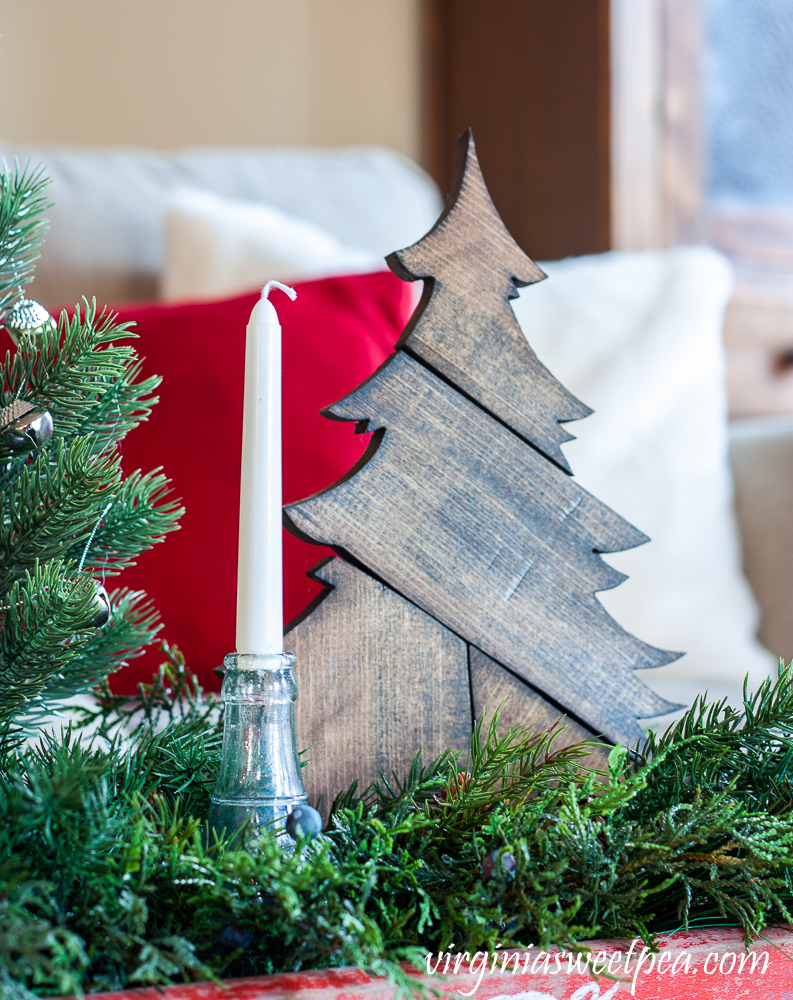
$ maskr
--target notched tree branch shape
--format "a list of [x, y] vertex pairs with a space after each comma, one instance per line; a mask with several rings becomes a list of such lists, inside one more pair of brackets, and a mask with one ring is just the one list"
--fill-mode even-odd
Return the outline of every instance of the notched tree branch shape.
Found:
[[[388, 257], [391, 268], [404, 280], [426, 279], [424, 295], [392, 355], [350, 395], [322, 411], [329, 419], [350, 421], [375, 433], [376, 445], [333, 487], [284, 509], [286, 526], [300, 537], [329, 547], [352, 561], [357, 573], [326, 567], [321, 572], [340, 574], [337, 590], [294, 630], [300, 649], [302, 711], [309, 729], [301, 735], [317, 746], [331, 726], [326, 703], [310, 704], [314, 682], [304, 683], [307, 671], [323, 672], [329, 662], [344, 662], [360, 693], [353, 721], [345, 708], [344, 725], [353, 730], [380, 711], [368, 686], [398, 684], [394, 677], [411, 671], [412, 683], [403, 685], [403, 712], [378, 723], [382, 731], [368, 734], [372, 749], [355, 748], [364, 779], [372, 777], [360, 754], [382, 761], [388, 753], [414, 754], [420, 747], [410, 719], [419, 717], [421, 698], [438, 698], [439, 727], [452, 717], [472, 728], [472, 704], [492, 710], [485, 687], [506, 688], [524, 714], [551, 724], [562, 709], [596, 736], [630, 745], [644, 738], [638, 720], [665, 714], [677, 708], [654, 693], [633, 671], [665, 665], [680, 655], [652, 647], [626, 632], [607, 613], [596, 596], [626, 579], [600, 557], [644, 544], [648, 538], [575, 482], [559, 446], [570, 437], [561, 425], [590, 413], [537, 360], [509, 306], [518, 289], [545, 277], [508, 234], [486, 190], [469, 131], [459, 139], [456, 182], [440, 220], [421, 241]], [[443, 646], [454, 685], [446, 701], [437, 693]], [[362, 571], [387, 589], [388, 597], [355, 574]], [[436, 636], [417, 610], [443, 628]], [[460, 687], [460, 670], [468, 670], [468, 691]], [[385, 618], [379, 617], [380, 600], [392, 609]], [[408, 766], [409, 758], [391, 762], [396, 770]], [[426, 643], [437, 643], [438, 663]], [[486, 659], [488, 683], [480, 682]]]
[[386, 262], [402, 280], [426, 279], [424, 296], [398, 344], [432, 368], [568, 472], [570, 468], [559, 446], [573, 437], [560, 424], [585, 417], [592, 412], [557, 381], [539, 361], [526, 340], [509, 303], [518, 296], [518, 289], [546, 278], [545, 274], [520, 248], [506, 229], [489, 195], [480, 169], [470, 129], [458, 141], [453, 183], [443, 214], [430, 232], [415, 245], [389, 255]]

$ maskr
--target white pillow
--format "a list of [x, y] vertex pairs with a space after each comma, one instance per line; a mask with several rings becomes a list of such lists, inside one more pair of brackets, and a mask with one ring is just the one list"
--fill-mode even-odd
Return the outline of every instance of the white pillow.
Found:
[[738, 536], [732, 510], [732, 482], [728, 464], [725, 380], [721, 327], [733, 280], [727, 259], [705, 247], [641, 253], [611, 253], [541, 265], [550, 278], [525, 290], [513, 305], [521, 327], [540, 359], [567, 388], [596, 411], [590, 418], [566, 426], [578, 438], [563, 447], [578, 482], [652, 538], [649, 544], [605, 558], [631, 579], [599, 597], [610, 614], [631, 633], [661, 648], [686, 652], [686, 656], [664, 668], [641, 672], [644, 680], [667, 699], [688, 704], [701, 691], [739, 703], [745, 673], [754, 688], [772, 671], [776, 661], [755, 639], [759, 613], [741, 571]]
[[168, 302], [229, 297], [261, 286], [270, 278], [288, 282], [316, 279], [333, 275], [383, 270], [384, 260], [364, 250], [344, 246], [336, 238], [314, 224], [295, 218], [264, 204], [224, 198], [209, 192], [188, 188], [175, 189], [170, 197], [165, 220], [166, 255], [161, 296]]

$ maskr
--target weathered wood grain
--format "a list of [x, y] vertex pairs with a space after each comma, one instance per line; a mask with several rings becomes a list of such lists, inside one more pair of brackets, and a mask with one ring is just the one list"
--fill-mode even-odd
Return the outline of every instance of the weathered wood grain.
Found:
[[579, 419], [592, 413], [552, 376], [530, 348], [509, 303], [518, 295], [517, 289], [545, 278], [543, 271], [519, 248], [498, 215], [483, 180], [470, 130], [459, 139], [453, 184], [445, 210], [435, 227], [419, 242], [386, 258], [394, 273], [406, 280], [426, 279], [423, 298], [398, 344], [425, 362], [569, 472], [569, 467], [559, 445], [572, 437], [559, 423]]
[[581, 766], [607, 771], [610, 747], [609, 743], [598, 743], [592, 730], [558, 709], [501, 665], [473, 646], [469, 646], [469, 665], [471, 689], [471, 698], [475, 721], [483, 719], [485, 732], [497, 708], [499, 710], [498, 735], [502, 737], [515, 725], [530, 726], [536, 732], [543, 732], [555, 727], [557, 733], [552, 744], [552, 752], [583, 741], [593, 742], [593, 750], [580, 759]]
[[591, 739], [595, 736], [592, 730], [570, 718], [494, 660], [475, 647], [469, 645], [469, 662], [472, 706], [475, 721], [483, 719], [483, 730], [488, 728], [496, 710], [500, 708], [498, 732], [501, 736], [515, 725], [533, 726], [537, 732], [546, 730], [557, 724], [564, 715], [563, 728], [554, 743], [555, 748]]
[[[284, 509], [287, 526], [300, 536], [349, 554], [387, 587], [352, 569], [340, 570], [339, 590], [294, 630], [311, 671], [302, 707], [320, 767], [337, 767], [332, 779], [323, 771], [316, 787], [343, 786], [353, 772], [327, 758], [362, 756], [371, 776], [378, 767], [404, 769], [410, 758], [399, 745], [386, 746], [390, 726], [402, 741], [401, 712], [414, 710], [417, 686], [431, 693], [454, 665], [456, 709], [428, 692], [420, 727], [439, 749], [450, 726], [462, 735], [464, 711], [492, 711], [501, 691], [511, 693], [505, 720], [554, 722], [557, 712], [527, 684], [579, 719], [568, 731], [571, 738], [587, 731], [629, 744], [643, 737], [637, 720], [676, 709], [641, 682], [633, 670], [663, 665], [677, 657], [629, 636], [605, 611], [595, 594], [624, 580], [600, 555], [633, 547], [648, 539], [572, 480], [559, 445], [570, 437], [559, 424], [589, 413], [535, 358], [509, 306], [518, 289], [544, 277], [505, 229], [487, 193], [469, 131], [460, 138], [454, 185], [441, 219], [422, 241], [388, 258], [393, 271], [407, 280], [425, 279], [425, 293], [393, 356], [350, 396], [324, 411], [329, 418], [359, 422], [361, 430], [375, 431], [364, 458], [330, 490]], [[338, 692], [348, 675], [359, 688], [362, 739], [350, 737]], [[466, 643], [471, 647], [470, 691], [461, 685], [459, 656]], [[397, 664], [424, 664], [409, 683], [396, 682]], [[372, 678], [383, 663], [382, 683], [403, 685], [385, 694]]]
[[509, 430], [406, 353], [398, 352], [369, 380], [329, 410], [338, 419], [365, 422], [376, 434], [355, 472], [324, 493], [284, 508], [288, 525], [304, 538], [345, 550], [409, 600], [586, 721], [594, 731], [616, 741], [633, 742], [643, 735], [635, 719], [663, 714], [673, 708], [638, 679], [632, 671], [671, 662], [676, 656], [641, 643], [613, 621], [593, 594], [619, 584], [625, 577], [606, 564], [598, 553], [619, 551], [647, 541], [644, 536]]
[[308, 767], [302, 773], [311, 802], [323, 795], [326, 814], [334, 796], [359, 778], [361, 790], [382, 771], [390, 780], [393, 771], [403, 779], [419, 749], [426, 763], [449, 747], [466, 751], [472, 728], [466, 643], [421, 610], [351, 564], [335, 558], [314, 569], [311, 574], [330, 589], [308, 618], [298, 621], [285, 635], [285, 650], [295, 655], [298, 685], [297, 728], [299, 748], [310, 747]]

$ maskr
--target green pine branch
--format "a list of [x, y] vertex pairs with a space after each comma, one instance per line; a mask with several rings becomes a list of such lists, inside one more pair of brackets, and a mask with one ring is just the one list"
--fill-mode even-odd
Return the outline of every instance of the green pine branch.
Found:
[[49, 181], [45, 176], [41, 167], [32, 168], [28, 165], [21, 169], [16, 161], [13, 169], [4, 164], [0, 177], [0, 313], [5, 312], [18, 296], [18, 289], [32, 280], [34, 264], [47, 227], [46, 221], [40, 218], [42, 212], [51, 206], [44, 193]]
[[94, 435], [99, 450], [105, 450], [122, 439], [143, 421], [147, 420], [159, 398], [151, 395], [162, 381], [156, 376], [140, 379], [143, 362], [136, 359], [133, 351], [131, 358], [125, 361], [123, 374], [115, 380], [111, 388], [99, 396], [94, 405], [85, 412], [73, 431], [74, 436]]
[[88, 631], [69, 659], [62, 663], [58, 674], [51, 678], [36, 700], [25, 704], [23, 712], [15, 715], [14, 724], [28, 732], [33, 732], [44, 717], [57, 710], [59, 705], [76, 694], [90, 693], [107, 680], [108, 675], [126, 666], [131, 659], [142, 654], [145, 648], [154, 642], [161, 627], [158, 614], [144, 593], [123, 588], [110, 593], [110, 620], [102, 628]]
[[[159, 471], [122, 477], [118, 443], [150, 415], [160, 378], [142, 376], [142, 364], [129, 340], [135, 336], [126, 325], [85, 300], [71, 317], [63, 313], [56, 327], [5, 355], [0, 386], [0, 406], [21, 398], [52, 413], [54, 436], [34, 453], [13, 453], [0, 441], [0, 724], [7, 736], [9, 724], [29, 729], [61, 701], [102, 681], [153, 640], [158, 629], [157, 616], [142, 594], [116, 593], [110, 623], [97, 631], [91, 625], [96, 609], [95, 579], [117, 574], [176, 526], [182, 509], [168, 494], [168, 482]], [[46, 224], [39, 217], [46, 205], [43, 193], [46, 181], [40, 171], [18, 170], [0, 175], [0, 310], [14, 299], [18, 283], [28, 280]]]
[[95, 584], [91, 577], [75, 573], [73, 564], [52, 560], [45, 564], [36, 564], [4, 594], [0, 619], [0, 722], [9, 719], [23, 706], [38, 698], [49, 681], [57, 676], [85, 647], [89, 640], [87, 633], [94, 614]]
[[100, 571], [106, 575], [112, 575], [135, 563], [139, 555], [163, 540], [166, 533], [179, 527], [178, 522], [184, 511], [179, 502], [168, 498], [170, 491], [169, 481], [157, 469], [143, 476], [138, 469], [123, 481], [107, 500], [88, 541], [78, 538], [68, 552], [68, 556], [82, 563], [85, 569]]
[[114, 452], [97, 455], [94, 441], [89, 437], [75, 440], [68, 444], [62, 440], [47, 445], [22, 468], [20, 474], [0, 497], [0, 523], [4, 527], [0, 537], [0, 594], [5, 593], [14, 581], [26, 574], [37, 561], [66, 558], [69, 548], [87, 543], [97, 517], [121, 485], [120, 457]]
[[[65, 312], [60, 317], [57, 331], [44, 331], [39, 347], [24, 341], [14, 354], [7, 353], [3, 367], [2, 406], [19, 397], [52, 412], [56, 436], [68, 440], [89, 434], [93, 435], [98, 450], [103, 451], [121, 439], [148, 416], [157, 399], [151, 395], [161, 381], [157, 376], [140, 380], [141, 364], [133, 347], [117, 342], [136, 337], [128, 324], [119, 324], [105, 312], [97, 313], [96, 304], [85, 302], [70, 319]], [[0, 460], [9, 455], [0, 451]]]
[[111, 575], [132, 564], [139, 554], [160, 541], [167, 532], [176, 529], [183, 509], [176, 501], [167, 498], [170, 491], [167, 479], [156, 471], [143, 476], [137, 472], [122, 480], [118, 450], [98, 455], [92, 437], [86, 437], [45, 447], [0, 494], [0, 522], [5, 530], [0, 533], [0, 595], [37, 562], [52, 559], [70, 559], [82, 567]]

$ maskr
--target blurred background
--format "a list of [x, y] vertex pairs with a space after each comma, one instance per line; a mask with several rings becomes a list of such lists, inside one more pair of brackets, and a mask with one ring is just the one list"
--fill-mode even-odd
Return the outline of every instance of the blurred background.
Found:
[[[792, 0], [264, 0], [0, 0], [0, 155], [44, 161], [54, 180], [52, 226], [33, 291], [49, 307], [88, 292], [112, 303], [161, 297], [176, 303], [249, 291], [268, 277], [296, 280], [381, 268], [383, 254], [418, 239], [433, 222], [450, 179], [456, 136], [471, 125], [484, 175], [505, 223], [525, 251], [540, 262], [600, 255], [562, 268], [514, 307], [531, 343], [562, 381], [594, 406], [602, 423], [585, 422], [574, 464], [581, 481], [655, 539], [627, 569], [632, 580], [612, 594], [634, 594], [633, 608], [612, 609], [623, 625], [662, 646], [690, 651], [673, 686], [696, 674], [695, 690], [729, 674], [733, 695], [747, 669], [765, 677], [776, 655], [793, 656], [793, 40]], [[620, 464], [597, 451], [604, 440], [622, 445]], [[724, 257], [682, 248], [705, 244]], [[166, 591], [155, 598], [170, 622]], [[731, 512], [735, 489], [739, 535]], [[682, 584], [680, 566], [693, 559]]]
[[497, 206], [514, 236], [536, 258], [552, 259], [614, 248], [632, 250], [706, 241], [727, 252], [738, 266], [738, 287], [725, 323], [731, 415], [793, 412], [793, 5], [786, 0], [506, 0], [486, 4], [472, 0], [135, 0], [0, 0], [1, 137], [19, 145], [135, 145], [164, 150], [196, 145], [341, 146], [376, 143], [399, 151], [424, 166], [444, 189], [448, 181], [454, 138], [467, 124], [474, 127], [480, 158]]

